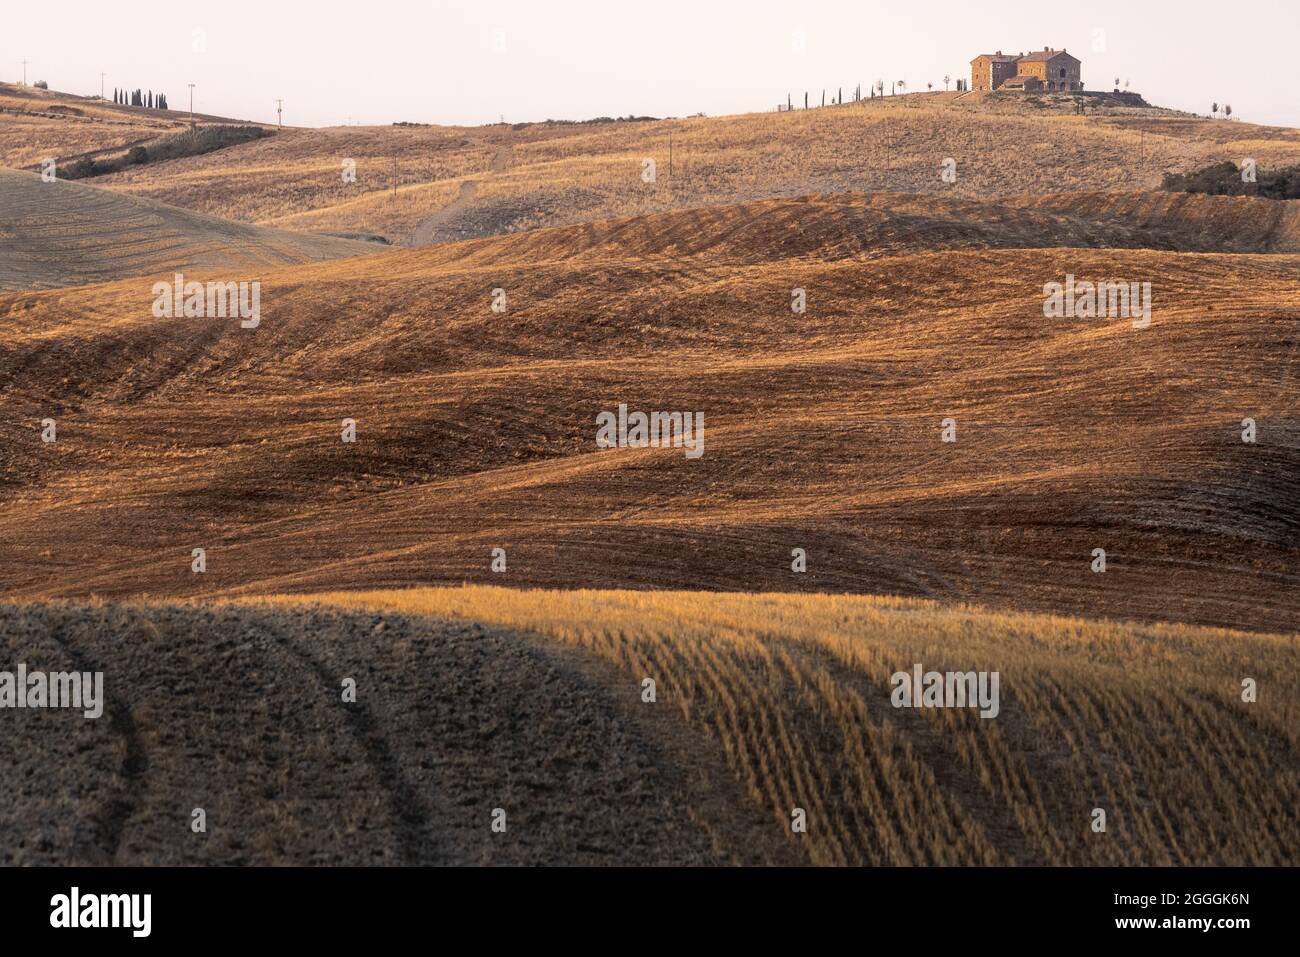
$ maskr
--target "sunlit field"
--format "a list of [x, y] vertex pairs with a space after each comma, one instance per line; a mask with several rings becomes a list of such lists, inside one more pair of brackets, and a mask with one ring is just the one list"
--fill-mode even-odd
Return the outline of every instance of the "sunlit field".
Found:
[[[647, 677], [657, 685], [657, 707], [671, 710], [689, 730], [721, 746], [729, 769], [777, 829], [788, 827], [793, 808], [803, 807], [812, 823], [799, 847], [817, 864], [1294, 864], [1300, 836], [1291, 808], [1299, 796], [1300, 654], [1297, 637], [1005, 613], [917, 600], [823, 595], [710, 595], [683, 592], [547, 591], [467, 587], [325, 594], [255, 601], [276, 608], [318, 603], [331, 608], [475, 621], [529, 631], [583, 649], [613, 667], [611, 682], [635, 702]], [[891, 675], [916, 663], [937, 671], [999, 670], [1003, 689], [1001, 712], [989, 720], [972, 710], [891, 708]], [[1258, 702], [1242, 702], [1242, 681], [1249, 676], [1260, 688]], [[1094, 807], [1107, 812], [1106, 833], [1089, 830]]]

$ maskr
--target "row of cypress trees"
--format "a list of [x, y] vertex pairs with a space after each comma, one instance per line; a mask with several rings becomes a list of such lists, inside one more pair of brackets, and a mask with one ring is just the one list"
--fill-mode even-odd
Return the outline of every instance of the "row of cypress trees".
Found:
[[156, 94], [152, 91], [143, 91], [139, 89], [128, 91], [115, 88], [113, 101], [117, 104], [160, 109], [168, 109], [166, 95], [161, 93]]

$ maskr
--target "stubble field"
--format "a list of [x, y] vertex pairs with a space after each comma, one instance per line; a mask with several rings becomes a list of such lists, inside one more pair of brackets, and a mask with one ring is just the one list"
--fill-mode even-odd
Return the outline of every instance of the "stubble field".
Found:
[[[931, 94], [791, 113], [644, 122], [302, 130], [68, 185], [0, 170], [0, 599], [6, 662], [104, 672], [109, 695], [103, 720], [55, 711], [5, 711], [15, 731], [0, 738], [16, 784], [0, 817], [0, 859], [7, 863], [1294, 864], [1298, 847], [1297, 626], [1300, 616], [1300, 203], [1158, 193], [1159, 174], [1250, 154], [1266, 167], [1300, 159], [1300, 133], [1115, 106], [1077, 117], [1065, 103]], [[127, 123], [176, 122], [51, 95], [0, 128], [4, 162], [122, 147]], [[920, 665], [1001, 674], [1000, 714], [891, 708], [890, 675]], [[153, 283], [177, 271], [192, 279], [261, 283], [261, 322], [153, 316]], [[1044, 316], [1044, 285], [1066, 279], [1151, 283], [1152, 321]], [[596, 417], [619, 409], [702, 413], [705, 449], [596, 447]], [[210, 816], [203, 836], [188, 827], [194, 807]], [[946, 156], [957, 159], [957, 182], [938, 179]], [[341, 237], [381, 235], [406, 250]], [[32, 762], [59, 754], [52, 778]]]

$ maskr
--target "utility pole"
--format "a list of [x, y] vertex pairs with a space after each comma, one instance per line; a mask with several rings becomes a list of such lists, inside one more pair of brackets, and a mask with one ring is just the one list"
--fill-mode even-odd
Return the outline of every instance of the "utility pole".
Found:
[[397, 156], [394, 154], [393, 161], [393, 197], [396, 198], [397, 192]]
[[278, 119], [277, 124], [279, 128], [282, 128], [282, 105], [283, 101], [282, 98], [277, 98], [277, 115]]
[[196, 84], [190, 82], [188, 85], [190, 92], [190, 108], [189, 106], [190, 122], [193, 127], [194, 122], [193, 111], [193, 92]]
[[101, 71], [101, 101], [105, 100], [104, 93], [104, 80], [107, 74]]
[[23, 69], [23, 85], [26, 86], [27, 82], [26, 68], [29, 61], [26, 59], [22, 59]]
[[669, 183], [671, 188], [673, 176], [673, 140], [670, 132], [669, 145]]

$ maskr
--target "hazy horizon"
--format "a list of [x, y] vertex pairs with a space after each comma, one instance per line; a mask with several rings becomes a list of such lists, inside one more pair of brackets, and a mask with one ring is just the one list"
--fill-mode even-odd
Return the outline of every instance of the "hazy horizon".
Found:
[[904, 80], [910, 93], [969, 75], [969, 60], [983, 52], [1064, 48], [1080, 58], [1086, 89], [1110, 90], [1117, 76], [1154, 104], [1208, 115], [1212, 102], [1232, 104], [1234, 116], [1251, 122], [1300, 127], [1300, 105], [1288, 87], [1286, 44], [1300, 26], [1298, 8], [1274, 2], [1261, 17], [1224, 17], [1206, 2], [1133, 4], [1100, 1], [1071, 8], [1002, 9], [990, 14], [950, 0], [902, 4], [768, 1], [705, 6], [669, 0], [654, 8], [573, 0], [560, 18], [543, 6], [512, 1], [383, 3], [361, 6], [329, 0], [303, 12], [237, 0], [197, 3], [180, 16], [173, 5], [144, 0], [128, 13], [76, 0], [55, 20], [41, 7], [15, 6], [0, 45], [0, 81], [19, 82], [26, 58], [28, 83], [44, 80], [54, 89], [85, 95], [117, 87], [165, 92], [173, 109], [187, 109], [193, 82], [195, 111], [265, 122], [276, 120], [276, 98], [283, 98], [285, 125], [389, 124], [398, 121], [468, 125], [625, 115], [677, 116], [765, 111], [808, 90], [814, 103], [874, 82]]

